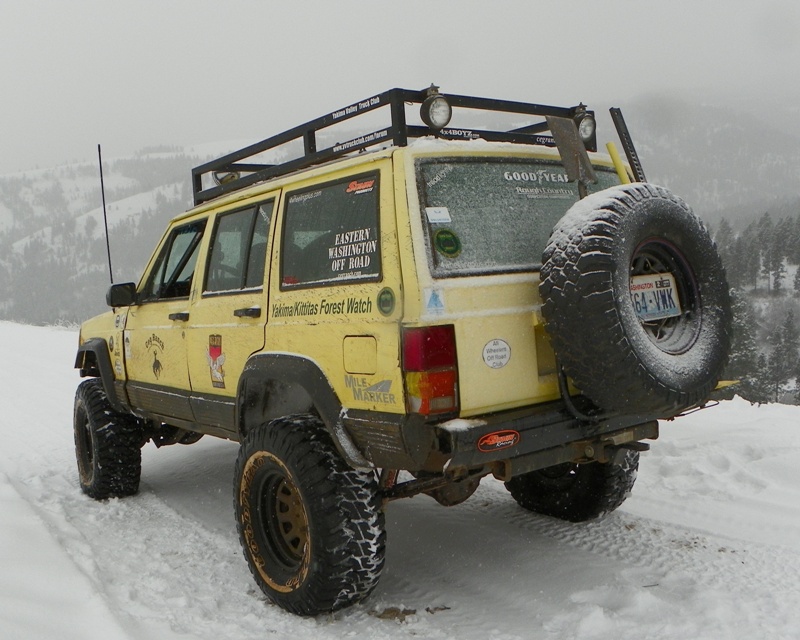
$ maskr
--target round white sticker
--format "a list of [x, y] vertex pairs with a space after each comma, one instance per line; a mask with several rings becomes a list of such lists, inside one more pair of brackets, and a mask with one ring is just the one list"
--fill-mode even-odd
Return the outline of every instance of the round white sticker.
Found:
[[503, 340], [499, 339], [495, 339], [488, 342], [483, 349], [483, 359], [486, 365], [494, 369], [498, 369], [504, 367], [510, 359], [511, 353], [510, 345]]

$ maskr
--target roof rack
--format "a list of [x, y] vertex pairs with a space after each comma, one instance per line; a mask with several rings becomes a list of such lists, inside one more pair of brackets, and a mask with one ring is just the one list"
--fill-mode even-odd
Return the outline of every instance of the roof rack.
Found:
[[[556, 146], [553, 136], [545, 134], [551, 130], [546, 118], [563, 118], [575, 120], [577, 126], [585, 117], [595, 115], [583, 105], [567, 108], [520, 102], [438, 93], [438, 87], [432, 86], [425, 90], [392, 89], [337, 110], [281, 133], [198, 166], [192, 169], [193, 196], [195, 205], [260, 182], [377, 145], [407, 146], [409, 139], [430, 136], [454, 140], [481, 140], [552, 146]], [[445, 98], [445, 107], [470, 109], [540, 118], [524, 126], [505, 131], [451, 128], [446, 124], [439, 128], [423, 112], [421, 116], [425, 126], [407, 124], [405, 104], [418, 104], [425, 108], [438, 98]], [[326, 128], [388, 105], [392, 120], [389, 126], [365, 133], [347, 141], [322, 149], [317, 148], [317, 133]], [[302, 139], [304, 155], [278, 164], [267, 164], [242, 162], [268, 150]], [[584, 141], [587, 151], [596, 151], [596, 139], [593, 126]], [[203, 177], [210, 174], [216, 186], [203, 188]]]

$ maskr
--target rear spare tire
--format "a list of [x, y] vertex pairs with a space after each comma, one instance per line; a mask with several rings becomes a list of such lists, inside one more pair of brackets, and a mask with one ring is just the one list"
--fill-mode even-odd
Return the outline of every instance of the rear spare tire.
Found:
[[731, 306], [723, 266], [705, 226], [684, 202], [664, 188], [645, 183], [635, 183], [598, 192], [576, 203], [555, 227], [542, 258], [540, 291], [546, 328], [561, 366], [577, 387], [605, 412], [654, 413], [667, 418], [706, 400], [720, 378], [729, 354], [731, 330]]

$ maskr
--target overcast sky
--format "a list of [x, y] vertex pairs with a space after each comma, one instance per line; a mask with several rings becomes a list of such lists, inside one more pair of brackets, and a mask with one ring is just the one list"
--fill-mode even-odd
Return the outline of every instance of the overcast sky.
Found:
[[742, 99], [768, 107], [777, 100], [800, 100], [800, 3], [796, 0], [393, 0], [246, 1], [242, 0], [0, 0], [0, 174], [70, 161], [96, 161], [96, 144], [102, 143], [105, 157], [127, 154], [142, 146], [238, 140], [255, 141], [391, 87], [422, 88], [434, 82], [448, 92], [562, 105], [610, 103], [622, 106], [640, 95], [663, 92], [703, 102]]

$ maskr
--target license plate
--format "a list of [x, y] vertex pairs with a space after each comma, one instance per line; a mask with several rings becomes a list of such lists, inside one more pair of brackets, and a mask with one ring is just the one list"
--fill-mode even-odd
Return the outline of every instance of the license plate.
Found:
[[676, 290], [675, 279], [671, 273], [632, 276], [631, 280], [630, 293], [635, 310], [639, 318], [644, 321], [650, 321], [663, 319], [680, 315], [681, 309]]

